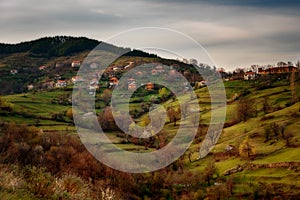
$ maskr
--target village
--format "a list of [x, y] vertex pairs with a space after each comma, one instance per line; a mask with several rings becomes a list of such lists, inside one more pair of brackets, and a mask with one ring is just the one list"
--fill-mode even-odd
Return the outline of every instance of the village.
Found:
[[[146, 64], [135, 61], [130, 61], [123, 66], [115, 65], [109, 66], [104, 72], [100, 70], [98, 63], [94, 62], [88, 64], [90, 69], [92, 80], [86, 80], [81, 76], [76, 75], [69, 78], [62, 78], [62, 74], [55, 74], [53, 78], [35, 84], [31, 83], [27, 85], [27, 91], [34, 91], [49, 90], [57, 88], [66, 88], [77, 84], [84, 83], [88, 85], [87, 90], [89, 94], [94, 95], [99, 88], [105, 88], [112, 89], [117, 86], [123, 73], [133, 69], [134, 71], [134, 76], [128, 78], [126, 85], [122, 85], [128, 90], [135, 90], [140, 87], [143, 86], [145, 90], [153, 90], [155, 87], [153, 83], [147, 77], [160, 75], [162, 74], [167, 75], [171, 80], [175, 80], [181, 74], [189, 81], [194, 88], [199, 88], [204, 87], [209, 84], [209, 80], [204, 80], [198, 73], [194, 73], [187, 69], [183, 69], [177, 64], [171, 64], [170, 66], [166, 66], [159, 63], [154, 63], [147, 72], [135, 70], [134, 68], [139, 65]], [[202, 63], [198, 63], [196, 59], [183, 59], [182, 62], [202, 69], [210, 70], [220, 75], [224, 82], [225, 81], [241, 80], [248, 81], [254, 80], [260, 77], [275, 74], [288, 74], [299, 70], [299, 61], [294, 64], [291, 62], [278, 62], [277, 65], [252, 65], [248, 68], [237, 68], [232, 72], [227, 72], [222, 68], [211, 67]], [[66, 68], [70, 68], [75, 72], [81, 67], [82, 61], [78, 60], [74, 60], [70, 63], [55, 63], [54, 69]], [[38, 71], [42, 72], [47, 70], [51, 66], [42, 65], [38, 67]], [[13, 76], [19, 73], [17, 69], [11, 69], [9, 73]], [[137, 78], [145, 80], [141, 83], [135, 82]], [[187, 86], [186, 90], [190, 89]]]

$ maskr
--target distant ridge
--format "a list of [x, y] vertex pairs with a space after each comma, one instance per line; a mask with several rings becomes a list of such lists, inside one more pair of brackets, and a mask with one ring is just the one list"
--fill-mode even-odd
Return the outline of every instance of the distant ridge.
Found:
[[157, 55], [151, 54], [138, 50], [132, 50], [128, 48], [119, 47], [93, 39], [91, 39], [84, 37], [60, 36], [56, 36], [54, 37], [44, 37], [39, 39], [13, 44], [0, 43], [0, 55], [5, 55], [17, 53], [25, 53], [25, 52], [29, 53], [29, 56], [36, 57], [50, 58], [54, 57], [69, 56], [77, 54], [84, 51], [88, 51], [92, 50], [101, 43], [105, 46], [105, 50], [119, 54], [122, 54], [125, 50], [129, 52], [124, 55], [128, 56], [151, 57], [157, 58]]

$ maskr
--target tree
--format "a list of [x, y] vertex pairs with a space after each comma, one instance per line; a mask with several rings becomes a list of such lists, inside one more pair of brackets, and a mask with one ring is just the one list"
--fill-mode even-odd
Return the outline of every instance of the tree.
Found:
[[101, 97], [101, 98], [106, 104], [106, 106], [108, 106], [110, 102], [112, 94], [111, 90], [107, 89], [105, 89], [102, 94]]
[[170, 107], [167, 112], [167, 114], [171, 123], [173, 122], [174, 124], [175, 127], [176, 125], [176, 123], [179, 118], [177, 115], [178, 115], [178, 111], [176, 110], [172, 107]]
[[149, 115], [144, 115], [141, 120], [141, 125], [145, 127], [149, 124], [150, 124], [151, 121], [150, 120]]
[[112, 111], [110, 107], [107, 107], [99, 114], [98, 119], [100, 125], [103, 130], [113, 130], [117, 129], [112, 112]]
[[248, 120], [249, 118], [254, 116], [256, 112], [255, 106], [254, 105], [254, 101], [246, 98], [242, 98], [238, 103], [237, 108], [237, 115], [238, 121], [244, 121], [244, 122]]
[[285, 134], [286, 145], [287, 147], [291, 147], [292, 145], [292, 138], [295, 136], [293, 134], [288, 132], [288, 133]]
[[10, 103], [5, 100], [0, 96], [0, 110], [7, 111], [9, 112], [12, 111], [12, 107]]
[[264, 130], [265, 132], [264, 131], [265, 139], [266, 142], [270, 140], [271, 136], [271, 131], [270, 126], [266, 126]]
[[250, 142], [247, 136], [243, 141], [239, 147], [239, 154], [242, 158], [247, 159], [249, 159], [254, 158], [252, 157], [256, 155], [256, 151], [255, 148]]
[[272, 129], [273, 134], [278, 141], [278, 137], [280, 132], [280, 126], [276, 123], [275, 122], [270, 124], [270, 128]]
[[162, 99], [163, 101], [166, 100], [166, 99], [169, 95], [170, 93], [167, 88], [164, 87], [159, 90], [159, 95]]
[[211, 179], [212, 179], [214, 174], [216, 171], [216, 167], [214, 162], [212, 160], [211, 163], [210, 161], [206, 167], [205, 167], [203, 176], [204, 180], [205, 181], [206, 181], [208, 185], [210, 185]]
[[270, 110], [269, 97], [264, 97], [263, 102], [263, 109], [262, 107], [264, 114], [267, 114], [269, 111]]
[[73, 109], [71, 108], [69, 108], [66, 113], [66, 115], [69, 119], [73, 120]]

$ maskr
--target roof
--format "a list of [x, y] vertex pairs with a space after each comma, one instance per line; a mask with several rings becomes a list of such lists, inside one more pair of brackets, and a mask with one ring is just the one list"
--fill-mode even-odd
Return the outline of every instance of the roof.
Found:
[[112, 81], [117, 81], [119, 80], [115, 77], [113, 77], [109, 80]]
[[257, 73], [250, 71], [252, 72], [246, 72], [245, 75], [255, 75]]

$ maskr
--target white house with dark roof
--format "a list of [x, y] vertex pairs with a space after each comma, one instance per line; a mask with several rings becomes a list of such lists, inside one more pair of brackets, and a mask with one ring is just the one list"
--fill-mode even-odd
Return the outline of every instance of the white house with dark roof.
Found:
[[12, 69], [11, 71], [10, 69], [10, 74], [14, 75], [18, 73], [18, 70], [16, 69]]

